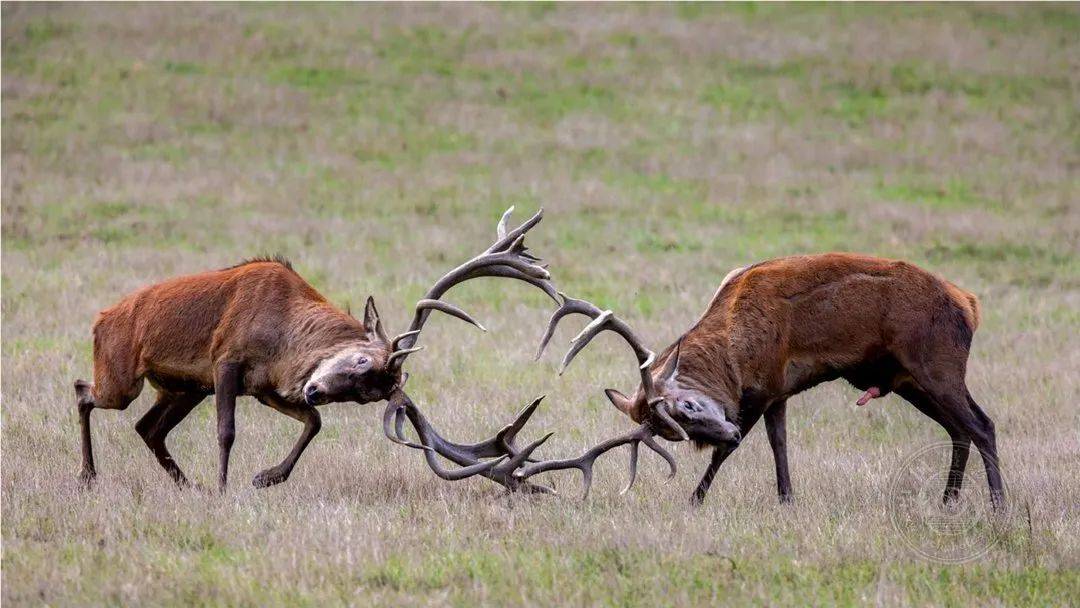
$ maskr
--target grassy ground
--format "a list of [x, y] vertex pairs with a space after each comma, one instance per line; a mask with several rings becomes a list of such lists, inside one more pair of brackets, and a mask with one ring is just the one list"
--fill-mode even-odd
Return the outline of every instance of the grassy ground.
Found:
[[[1080, 208], [1078, 204], [1080, 15], [1075, 6], [641, 5], [37, 6], [3, 5], [3, 601], [13, 604], [481, 604], [698, 605], [702, 604], [1065, 605], [1080, 595], [1080, 425], [1075, 400], [1080, 391]], [[416, 455], [381, 438], [375, 406], [328, 406], [320, 434], [287, 484], [256, 492], [247, 478], [282, 457], [300, 430], [296, 423], [245, 399], [240, 409], [232, 486], [227, 497], [174, 489], [133, 430], [153, 391], [126, 411], [94, 414], [100, 481], [89, 493], [77, 489], [77, 426], [71, 380], [91, 373], [90, 327], [95, 313], [140, 284], [281, 251], [327, 297], [356, 305], [374, 293], [392, 327], [403, 327], [409, 306], [441, 272], [490, 243], [498, 214], [509, 205], [549, 212], [529, 242], [549, 260], [560, 287], [617, 310], [659, 348], [694, 321], [728, 269], [789, 253], [850, 250], [911, 259], [979, 294], [985, 311], [968, 374], [972, 391], [995, 421], [1014, 514], [989, 532], [997, 543], [983, 558], [955, 567], [923, 560], [908, 550], [888, 518], [888, 481], [915, 448], [945, 438], [941, 429], [894, 396], [856, 409], [854, 389], [835, 383], [794, 399], [788, 423], [797, 504], [777, 505], [768, 443], [758, 429], [723, 469], [703, 509], [685, 503], [707, 455], [676, 445], [680, 475], [665, 486], [659, 462], [648, 456], [637, 488], [620, 499], [626, 456], [613, 453], [599, 467], [592, 499], [579, 504], [575, 477], [556, 478], [565, 498], [502, 498], [488, 481], [439, 482]], [[559, 379], [555, 356], [530, 362], [550, 304], [524, 287], [489, 280], [462, 287], [452, 298], [489, 326], [485, 335], [443, 318], [432, 324], [426, 352], [410, 359], [414, 399], [453, 437], [479, 437], [498, 427], [534, 395], [549, 394], [530, 431], [555, 430], [545, 455], [568, 455], [630, 426], [602, 399], [602, 386], [630, 389], [636, 374], [618, 341], [604, 338]], [[169, 439], [189, 476], [207, 483], [216, 475], [212, 407], [204, 403]], [[971, 491], [983, 491], [977, 456], [969, 466]]]

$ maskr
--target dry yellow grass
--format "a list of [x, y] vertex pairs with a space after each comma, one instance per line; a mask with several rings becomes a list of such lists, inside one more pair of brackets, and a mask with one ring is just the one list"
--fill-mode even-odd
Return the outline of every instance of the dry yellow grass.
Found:
[[[3, 601], [15, 605], [189, 604], [784, 605], [1067, 605], [1080, 594], [1079, 442], [1080, 294], [1077, 101], [1080, 28], [1075, 6], [327, 5], [3, 5], [3, 353], [2, 430]], [[286, 484], [256, 492], [248, 478], [283, 455], [300, 430], [294, 422], [244, 399], [228, 496], [176, 490], [132, 429], [152, 391], [126, 411], [94, 413], [99, 483], [88, 493], [77, 488], [78, 434], [71, 380], [91, 373], [90, 328], [94, 313], [133, 288], [176, 274], [220, 267], [259, 253], [283, 252], [326, 296], [356, 304], [372, 292], [392, 329], [404, 326], [411, 303], [438, 274], [488, 244], [500, 211], [510, 204], [548, 212], [529, 240], [566, 291], [612, 307], [659, 348], [689, 326], [730, 268], [775, 255], [840, 249], [908, 258], [980, 295], [985, 317], [973, 350], [968, 385], [994, 420], [1013, 511], [1003, 521], [972, 533], [996, 541], [984, 557], [946, 567], [913, 554], [889, 519], [889, 482], [911, 452], [945, 437], [940, 428], [894, 396], [856, 409], [855, 391], [836, 382], [801, 395], [788, 411], [796, 505], [777, 504], [767, 441], [757, 428], [723, 468], [703, 509], [686, 504], [707, 457], [680, 444], [678, 478], [664, 485], [661, 465], [648, 455], [636, 489], [620, 499], [626, 456], [614, 453], [599, 464], [593, 496], [580, 504], [576, 477], [556, 477], [564, 498], [504, 497], [485, 479], [450, 484], [434, 478], [418, 455], [381, 438], [377, 405], [324, 407], [324, 427]], [[427, 351], [410, 359], [412, 395], [448, 437], [487, 436], [536, 395], [548, 394], [528, 433], [556, 432], [543, 454], [568, 455], [630, 426], [602, 397], [606, 385], [629, 389], [636, 375], [618, 339], [603, 338], [560, 379], [554, 355], [530, 361], [551, 304], [526, 287], [491, 281], [464, 286], [451, 297], [489, 327], [487, 335], [442, 318], [431, 324]], [[191, 478], [209, 483], [215, 476], [214, 410], [207, 401], [170, 438], [170, 448]], [[968, 489], [985, 492], [978, 457], [971, 458]]]

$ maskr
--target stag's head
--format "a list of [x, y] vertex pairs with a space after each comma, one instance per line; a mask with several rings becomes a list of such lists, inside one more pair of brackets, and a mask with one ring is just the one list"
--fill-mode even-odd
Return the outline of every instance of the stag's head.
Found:
[[678, 372], [681, 348], [678, 343], [668, 353], [662, 362], [658, 362], [654, 353], [649, 350], [625, 322], [615, 317], [610, 310], [605, 311], [586, 301], [567, 297], [560, 293], [563, 303], [550, 320], [548, 329], [541, 342], [538, 358], [550, 340], [560, 319], [569, 314], [581, 314], [594, 318], [571, 342], [571, 347], [562, 361], [561, 373], [577, 354], [597, 335], [605, 330], [619, 334], [633, 350], [638, 360], [641, 384], [632, 398], [614, 389], [605, 390], [609, 400], [621, 411], [669, 441], [692, 440], [700, 444], [719, 445], [737, 444], [741, 439], [738, 428], [727, 420], [722, 406], [703, 392], [680, 380]]
[[684, 431], [685, 437], [669, 424], [657, 425], [659, 435], [668, 440], [688, 438], [699, 445], [735, 446], [742, 440], [738, 427], [727, 419], [724, 407], [705, 390], [697, 387], [687, 378], [680, 378], [679, 369], [681, 340], [670, 349], [663, 361], [642, 370], [642, 375], [648, 375], [649, 380], [640, 385], [631, 398], [614, 389], [606, 389], [605, 393], [614, 406], [637, 422], [646, 422], [650, 416], [660, 417], [661, 410]]
[[303, 386], [303, 397], [306, 403], [313, 406], [334, 402], [350, 402], [367, 403], [386, 399], [401, 382], [401, 369], [393, 364], [391, 342], [385, 335], [373, 298], [368, 297], [362, 322], [365, 338], [329, 354], [319, 362]]

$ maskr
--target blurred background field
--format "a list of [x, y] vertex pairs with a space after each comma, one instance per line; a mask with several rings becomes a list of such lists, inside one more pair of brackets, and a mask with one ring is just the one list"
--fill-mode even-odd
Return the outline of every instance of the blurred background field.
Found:
[[[3, 601], [14, 604], [379, 604], [800, 605], [1065, 605], [1079, 596], [1080, 326], [1080, 12], [1075, 5], [466, 5], [41, 5], [3, 4], [2, 353]], [[543, 206], [547, 217], [528, 239], [564, 290], [617, 310], [659, 349], [695, 321], [723, 276], [735, 266], [786, 254], [846, 250], [910, 259], [980, 295], [984, 313], [968, 373], [973, 393], [994, 420], [1014, 510], [986, 557], [946, 568], [908, 552], [887, 518], [887, 482], [908, 453], [946, 435], [896, 396], [856, 409], [854, 389], [837, 383], [803, 394], [788, 410], [795, 506], [778, 505], [765, 432], [756, 430], [722, 470], [703, 509], [685, 503], [708, 457], [680, 444], [678, 478], [664, 485], [662, 467], [648, 455], [636, 489], [620, 499], [626, 455], [612, 453], [599, 467], [592, 499], [580, 504], [576, 477], [557, 477], [563, 498], [502, 497], [487, 480], [442, 483], [416, 455], [381, 438], [377, 406], [326, 406], [323, 429], [286, 484], [256, 492], [249, 476], [280, 459], [299, 433], [298, 424], [246, 399], [240, 406], [231, 491], [225, 496], [175, 490], [133, 430], [153, 391], [125, 411], [93, 415], [100, 481], [90, 493], [77, 490], [78, 435], [71, 381], [91, 374], [90, 328], [95, 313], [138, 285], [281, 252], [326, 296], [355, 307], [373, 293], [392, 329], [404, 326], [411, 304], [441, 272], [490, 244], [499, 214], [511, 204], [524, 216]], [[555, 355], [531, 361], [551, 303], [524, 286], [491, 280], [465, 285], [449, 297], [488, 325], [487, 335], [443, 318], [432, 324], [428, 350], [410, 360], [414, 396], [448, 435], [465, 439], [488, 434], [539, 393], [548, 395], [529, 432], [556, 431], [545, 456], [572, 454], [630, 425], [603, 398], [601, 387], [630, 388], [637, 374], [618, 339], [605, 338], [560, 379]], [[216, 473], [213, 409], [208, 400], [169, 438], [172, 452], [191, 478], [210, 482]], [[971, 458], [968, 488], [981, 491], [980, 460]]]

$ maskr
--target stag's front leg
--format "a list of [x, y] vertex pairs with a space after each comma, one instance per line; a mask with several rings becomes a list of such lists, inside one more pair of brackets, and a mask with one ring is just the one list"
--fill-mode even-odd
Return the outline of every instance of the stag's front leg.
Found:
[[262, 471], [255, 476], [252, 482], [255, 487], [262, 488], [278, 484], [287, 480], [300, 456], [314, 437], [321, 430], [321, 418], [315, 407], [307, 404], [296, 405], [289, 402], [275, 394], [259, 396], [261, 402], [286, 415], [303, 423], [304, 427], [299, 439], [285, 459], [279, 464]]
[[695, 506], [702, 504], [707, 493], [719, 468], [730, 454], [734, 451], [734, 448], [729, 446], [719, 446], [714, 449], [710, 462], [699, 483], [690, 499], [691, 504]]
[[217, 366], [214, 380], [219, 450], [219, 491], [224, 493], [227, 485], [229, 459], [231, 450], [235, 437], [235, 413], [236, 399], [240, 391], [240, 383], [242, 375], [240, 364], [233, 362], [223, 362]]
[[[704, 474], [690, 500], [691, 504], [696, 506], [702, 504], [707, 493], [719, 468], [727, 458], [736, 449], [737, 445], [722, 445], [715, 448], [710, 462]], [[743, 405], [742, 414], [739, 421], [740, 436], [744, 439], [761, 416], [764, 408], [759, 405]]]

